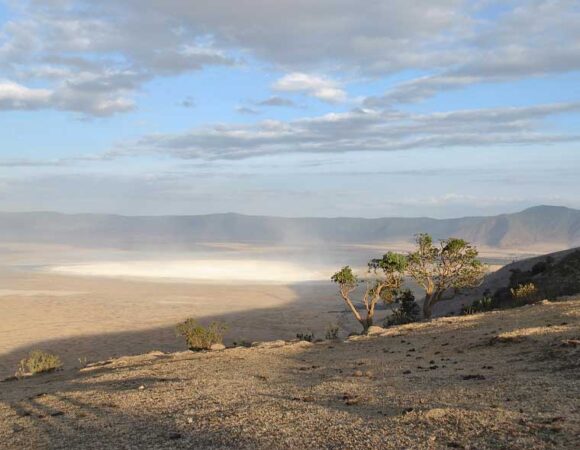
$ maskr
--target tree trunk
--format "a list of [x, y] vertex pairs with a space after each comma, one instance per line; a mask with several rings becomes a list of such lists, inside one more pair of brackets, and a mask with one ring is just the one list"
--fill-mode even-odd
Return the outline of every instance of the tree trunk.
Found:
[[431, 294], [432, 295], [427, 294], [425, 297], [423, 304], [423, 318], [427, 320], [431, 319], [432, 315], [432, 305], [433, 295]]
[[367, 318], [361, 321], [361, 323], [363, 327], [363, 334], [366, 334], [368, 330], [373, 324], [373, 317], [371, 316], [367, 316]]
[[362, 325], [363, 321], [358, 311], [350, 299], [349, 296], [341, 293], [342, 296], [345, 302], [353, 314], [357, 321], [359, 321]]

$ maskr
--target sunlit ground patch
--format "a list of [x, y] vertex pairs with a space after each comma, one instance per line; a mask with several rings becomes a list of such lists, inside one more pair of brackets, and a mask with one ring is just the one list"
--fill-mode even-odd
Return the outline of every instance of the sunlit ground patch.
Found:
[[217, 281], [221, 283], [231, 281], [285, 283], [324, 280], [328, 280], [330, 271], [319, 267], [306, 267], [294, 263], [279, 261], [240, 260], [206, 260], [155, 261], [138, 261], [104, 262], [56, 266], [48, 269], [52, 272], [72, 275], [114, 277], [130, 277], [164, 279], [177, 279], [203, 281]]
[[49, 296], [54, 297], [62, 297], [80, 295], [85, 292], [72, 291], [60, 290], [31, 290], [9, 289], [0, 289], [0, 297], [20, 296], [23, 297]]

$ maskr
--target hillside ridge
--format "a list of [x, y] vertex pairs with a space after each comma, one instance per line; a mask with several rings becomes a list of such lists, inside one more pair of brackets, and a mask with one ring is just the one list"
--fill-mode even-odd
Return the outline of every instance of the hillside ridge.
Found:
[[255, 216], [233, 213], [179, 216], [129, 216], [98, 214], [66, 214], [49, 212], [35, 213], [0, 213], [0, 234], [3, 242], [33, 242], [93, 246], [173, 248], [189, 248], [197, 244], [207, 242], [240, 242], [270, 244], [312, 245], [319, 244], [357, 244], [393, 242], [410, 242], [416, 233], [427, 232], [439, 239], [451, 236], [464, 238], [477, 244], [501, 248], [524, 248], [528, 246], [547, 244], [555, 248], [562, 249], [580, 245], [580, 210], [563, 207], [543, 205], [526, 209], [517, 213], [494, 216], [479, 216], [449, 219], [391, 217], [371, 219], [361, 218], [289, 218], [266, 216]]

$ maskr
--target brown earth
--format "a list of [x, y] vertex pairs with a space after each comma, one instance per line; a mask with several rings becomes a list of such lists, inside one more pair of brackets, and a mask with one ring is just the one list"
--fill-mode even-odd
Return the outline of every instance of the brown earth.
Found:
[[78, 371], [74, 369], [0, 384], [0, 448], [12, 449], [57, 448], [265, 448], [470, 448], [475, 449], [502, 448], [519, 449], [576, 448], [580, 431], [579, 380], [580, 297], [503, 311], [437, 320], [378, 331], [379, 335], [315, 343], [277, 341], [250, 348], [238, 348], [208, 353], [155, 353], [106, 361]]

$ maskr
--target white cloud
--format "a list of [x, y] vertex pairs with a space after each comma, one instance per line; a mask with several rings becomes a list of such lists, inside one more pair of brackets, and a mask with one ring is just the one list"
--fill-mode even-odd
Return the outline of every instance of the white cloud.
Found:
[[560, 103], [517, 108], [501, 108], [466, 110], [442, 113], [417, 114], [389, 111], [357, 109], [346, 113], [335, 113], [317, 117], [285, 122], [268, 120], [254, 125], [217, 125], [199, 128], [183, 133], [149, 135], [115, 150], [110, 155], [137, 155], [145, 153], [157, 153], [183, 159], [239, 159], [264, 155], [277, 155], [289, 153], [337, 153], [371, 151], [390, 151], [423, 148], [423, 149], [504, 145], [545, 144], [580, 141], [580, 134], [555, 133], [543, 128], [543, 121], [546, 117], [556, 114], [580, 111], [580, 103]]
[[141, 6], [127, 9], [127, 2], [103, 2], [98, 5], [79, 0], [60, 2], [32, 2], [18, 7], [18, 19], [7, 22], [0, 30], [0, 73], [23, 88], [30, 83], [45, 85], [44, 100], [25, 103], [7, 101], [0, 103], [1, 110], [50, 108], [76, 112], [86, 115], [106, 116], [131, 110], [135, 107], [133, 97], [144, 83], [157, 77], [172, 76], [195, 71], [211, 65], [233, 65], [235, 61], [208, 42], [202, 42], [202, 35], [183, 30], [178, 26], [179, 19], [170, 14], [156, 15]]
[[[54, 92], [71, 87], [85, 95], [84, 101], [73, 105], [57, 100], [67, 95], [54, 96], [47, 106], [93, 114], [110, 114], [131, 109], [134, 95], [147, 80], [191, 72], [215, 65], [235, 65], [238, 59], [231, 55], [248, 55], [289, 74], [276, 83], [280, 90], [302, 92], [328, 102], [340, 102], [346, 99], [345, 89], [332, 79], [308, 74], [325, 73], [378, 77], [407, 70], [428, 71], [428, 76], [398, 86], [381, 98], [371, 98], [367, 104], [388, 104], [420, 100], [442, 90], [457, 89], [473, 83], [493, 82], [580, 71], [580, 12], [576, 0], [533, 0], [467, 2], [460, 0], [391, 0], [387, 1], [285, 0], [216, 0], [209, 2], [138, 0], [70, 0], [64, 1], [32, 0], [16, 3], [18, 15], [0, 29], [0, 69], [4, 77], [24, 86], [30, 81], [38, 81]], [[84, 82], [84, 77], [95, 78], [93, 83]], [[102, 96], [92, 102], [87, 96]], [[487, 9], [495, 11], [491, 20]]]
[[453, 75], [438, 75], [434, 76], [425, 76], [401, 83], [391, 90], [383, 95], [367, 97], [364, 101], [364, 105], [370, 107], [382, 107], [387, 108], [392, 107], [393, 104], [415, 102], [428, 98], [442, 91], [457, 89], [481, 82], [490, 81], [496, 81], [498, 78], [487, 78], [479, 76]]
[[[436, 74], [420, 77], [400, 84], [381, 96], [373, 96], [366, 100], [366, 105], [390, 107], [394, 104], [420, 101], [443, 91], [460, 89], [473, 84], [505, 82], [529, 78], [576, 72], [580, 71], [580, 11], [577, 0], [537, 0], [528, 2], [511, 2], [511, 7], [507, 9], [494, 20], [477, 19], [471, 33], [463, 39], [453, 43], [461, 57], [455, 63], [430, 67]], [[503, 3], [491, 1], [491, 5], [505, 7]]]
[[97, 116], [108, 116], [115, 113], [128, 111], [134, 108], [134, 102], [130, 99], [121, 96], [122, 89], [111, 94], [105, 86], [100, 87], [96, 85], [92, 87], [77, 85], [71, 80], [52, 89], [36, 88], [30, 88], [11, 81], [0, 81], [0, 110], [38, 110], [51, 108], [69, 111], [74, 111]]
[[299, 92], [308, 94], [322, 101], [333, 103], [342, 102], [346, 100], [347, 96], [346, 92], [342, 89], [337, 81], [325, 77], [298, 72], [294, 72], [286, 75], [275, 82], [272, 87], [275, 91], [292, 92]]
[[32, 89], [10, 81], [4, 81], [0, 80], [0, 109], [37, 109], [48, 106], [52, 93], [50, 90], [44, 89]]

